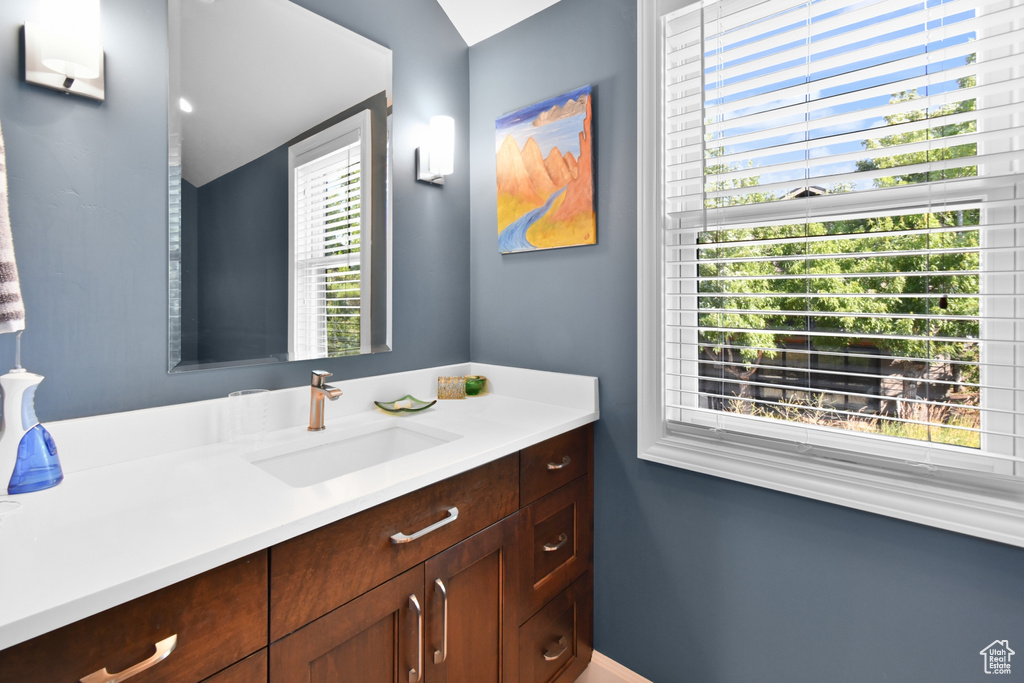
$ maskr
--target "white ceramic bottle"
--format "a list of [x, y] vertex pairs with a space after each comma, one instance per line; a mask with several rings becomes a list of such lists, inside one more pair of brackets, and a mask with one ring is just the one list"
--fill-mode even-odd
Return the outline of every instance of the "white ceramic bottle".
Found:
[[64, 478], [54, 441], [46, 429], [39, 423], [34, 410], [34, 398], [36, 390], [44, 377], [18, 367], [0, 377], [0, 392], [2, 396], [2, 415], [0, 419], [0, 495], [26, 493], [45, 489], [57, 485]]

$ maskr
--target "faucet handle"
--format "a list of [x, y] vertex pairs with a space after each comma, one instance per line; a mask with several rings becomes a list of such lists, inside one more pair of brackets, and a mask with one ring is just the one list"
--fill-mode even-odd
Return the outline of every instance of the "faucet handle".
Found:
[[321, 370], [313, 370], [311, 378], [311, 386], [319, 388], [323, 388], [325, 383], [326, 378], [333, 377], [332, 373]]

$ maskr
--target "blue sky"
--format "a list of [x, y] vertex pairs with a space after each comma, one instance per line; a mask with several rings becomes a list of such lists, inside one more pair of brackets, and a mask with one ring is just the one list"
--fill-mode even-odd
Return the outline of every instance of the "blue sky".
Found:
[[552, 148], [556, 146], [563, 155], [570, 151], [577, 159], [580, 153], [579, 134], [583, 128], [584, 115], [573, 116], [539, 127], [533, 126], [533, 122], [539, 114], [555, 106], [562, 106], [565, 102], [591, 93], [592, 88], [588, 85], [561, 95], [556, 96], [514, 112], [504, 115], [496, 121], [496, 152], [507, 136], [511, 134], [521, 150], [529, 137], [533, 137], [540, 147], [543, 156], [547, 156]]

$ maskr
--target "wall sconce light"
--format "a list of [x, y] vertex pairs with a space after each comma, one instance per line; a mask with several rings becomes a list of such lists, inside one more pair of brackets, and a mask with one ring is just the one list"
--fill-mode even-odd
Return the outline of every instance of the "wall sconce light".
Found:
[[429, 141], [427, 145], [416, 150], [417, 164], [417, 180], [438, 185], [444, 185], [444, 176], [452, 174], [454, 170], [454, 118], [447, 116], [433, 116], [430, 121]]
[[102, 101], [105, 97], [104, 58], [100, 33], [100, 0], [48, 0], [41, 4], [40, 21], [26, 22], [24, 26], [25, 61], [25, 82]]

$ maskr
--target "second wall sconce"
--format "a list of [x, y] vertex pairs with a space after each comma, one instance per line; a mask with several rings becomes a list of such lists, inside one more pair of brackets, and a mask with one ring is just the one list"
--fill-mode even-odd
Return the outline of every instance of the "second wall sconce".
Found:
[[40, 3], [40, 21], [24, 23], [25, 60], [25, 82], [102, 101], [105, 97], [104, 57], [100, 33], [100, 0], [46, 0]]
[[444, 185], [444, 176], [452, 174], [454, 170], [454, 118], [447, 116], [433, 116], [430, 121], [429, 139], [427, 145], [416, 149], [417, 180], [438, 185]]

